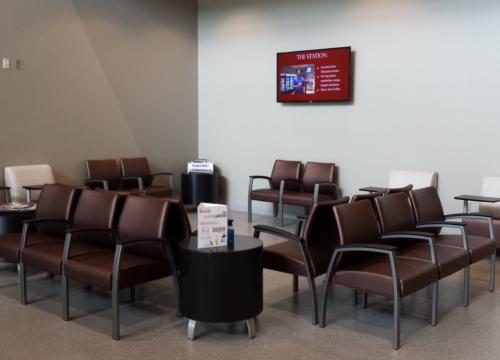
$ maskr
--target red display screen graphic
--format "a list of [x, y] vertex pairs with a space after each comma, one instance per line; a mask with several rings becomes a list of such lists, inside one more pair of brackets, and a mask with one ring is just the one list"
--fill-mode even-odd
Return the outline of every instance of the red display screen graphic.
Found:
[[303, 102], [326, 101], [349, 101], [351, 92], [350, 75], [351, 51], [351, 47], [336, 48], [279, 53], [277, 55], [277, 102]]

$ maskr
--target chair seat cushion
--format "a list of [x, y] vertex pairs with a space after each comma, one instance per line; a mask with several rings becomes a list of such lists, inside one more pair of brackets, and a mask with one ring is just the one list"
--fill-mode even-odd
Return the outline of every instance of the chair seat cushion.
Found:
[[[313, 193], [303, 192], [287, 192], [289, 191], [283, 193], [283, 202], [284, 204], [304, 206], [313, 206]], [[318, 202], [335, 200], [335, 197], [333, 195], [320, 193], [318, 196]]]
[[[492, 239], [484, 237], [476, 236], [470, 235], [472, 236], [468, 236], [468, 240], [470, 249], [469, 249], [471, 257], [471, 263], [474, 263], [483, 259], [495, 253], [496, 251], [496, 243]], [[436, 244], [440, 245], [456, 247], [463, 248], [463, 241], [461, 235], [441, 235], [436, 238]]]
[[172, 196], [172, 189], [168, 187], [164, 186], [155, 186], [154, 185], [145, 187], [143, 193], [150, 196], [159, 197], [168, 197]]
[[[488, 224], [485, 220], [477, 219], [464, 219], [463, 221], [467, 224], [465, 228], [468, 235], [478, 236], [483, 237], [489, 237], [489, 231]], [[493, 229], [496, 241], [496, 245], [497, 249], [500, 249], [500, 220], [496, 219], [493, 219]]]
[[[263, 267], [268, 269], [306, 277], [307, 276], [306, 267], [299, 245], [286, 241], [273, 245], [266, 246], [263, 251]], [[323, 251], [309, 252], [312, 263], [311, 276], [316, 277], [326, 273], [333, 252]]]
[[[446, 246], [435, 245], [436, 256], [439, 270], [439, 277], [443, 278], [463, 269], [470, 264], [470, 255], [465, 249]], [[428, 244], [424, 243], [416, 243], [411, 245], [398, 248], [397, 253], [398, 258], [400, 257], [427, 261], [431, 262], [430, 248]]]
[[[62, 240], [46, 243], [38, 244], [24, 248], [21, 254], [21, 258], [24, 264], [55, 274], [60, 275], [64, 248], [64, 241]], [[80, 256], [84, 254], [101, 252], [106, 250], [101, 247], [88, 244], [81, 242], [73, 242], [70, 251], [70, 257]]]
[[[103, 253], [89, 254], [73, 258], [66, 262], [65, 267], [65, 273], [68, 278], [108, 290], [112, 290], [112, 271], [114, 259], [114, 252], [101, 252]], [[120, 270], [120, 288], [126, 288], [131, 286], [171, 275], [171, 271], [167, 262], [131, 254], [125, 252], [122, 256]]]
[[[392, 278], [389, 259], [387, 255], [377, 255], [360, 262], [352, 264], [336, 272], [333, 278], [334, 283], [350, 287], [357, 289], [389, 296], [393, 296], [392, 285]], [[400, 294], [404, 297], [435, 282], [438, 278], [438, 268], [431, 263], [432, 262], [397, 257], [397, 269], [399, 277]]]
[[288, 241], [284, 241], [273, 245], [267, 246], [263, 249], [263, 267], [269, 269], [291, 274], [296, 274], [302, 276], [307, 276], [304, 261], [299, 246]]
[[250, 195], [252, 200], [262, 201], [269, 202], [278, 203], [279, 199], [279, 191], [275, 189], [257, 189], [252, 191]]
[[[11, 233], [0, 236], [0, 257], [16, 263], [19, 261], [21, 234], [19, 233]], [[57, 241], [61, 241], [61, 238], [37, 233], [31, 233], [28, 238], [29, 244], [32, 245], [44, 243]]]

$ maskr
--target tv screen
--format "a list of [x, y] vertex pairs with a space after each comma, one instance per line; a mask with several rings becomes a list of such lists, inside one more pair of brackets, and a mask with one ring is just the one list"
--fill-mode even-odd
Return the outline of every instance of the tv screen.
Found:
[[339, 48], [334, 48], [314, 50], [308, 50], [280, 53], [277, 54], [277, 102], [288, 102], [342, 101], [349, 101], [351, 96], [350, 81], [351, 47], [341, 47]]

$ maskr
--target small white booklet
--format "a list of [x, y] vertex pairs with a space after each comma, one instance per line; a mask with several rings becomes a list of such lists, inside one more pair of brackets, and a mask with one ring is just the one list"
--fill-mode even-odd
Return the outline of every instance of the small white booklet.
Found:
[[198, 248], [204, 248], [222, 246], [227, 246], [227, 234], [228, 214], [227, 205], [205, 203], [201, 203], [198, 207]]

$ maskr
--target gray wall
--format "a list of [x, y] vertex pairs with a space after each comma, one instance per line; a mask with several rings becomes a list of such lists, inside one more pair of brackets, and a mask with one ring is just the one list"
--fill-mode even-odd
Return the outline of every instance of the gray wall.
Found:
[[[439, 172], [439, 188], [447, 210], [458, 210], [462, 204], [451, 198], [458, 193], [478, 193], [483, 175], [500, 174], [499, 148], [500, 128], [498, 100], [500, 92], [500, 3], [496, 0], [414, 0], [262, 1], [200, 0], [198, 11], [199, 131], [199, 155], [214, 160], [228, 180], [229, 205], [234, 209], [246, 209], [246, 193], [249, 174], [269, 174], [275, 158], [336, 162], [339, 168], [339, 182], [345, 193], [351, 195], [361, 186], [386, 184], [390, 169], [435, 170]], [[321, 104], [283, 105], [275, 103], [276, 52], [343, 46], [350, 45], [354, 52], [354, 100], [352, 104]], [[270, 212], [270, 206], [261, 206], [257, 211]]]
[[9, 57], [13, 63], [18, 57], [24, 61], [24, 71], [0, 71], [0, 168], [10, 165], [38, 163], [50, 163], [53, 167], [58, 181], [80, 183], [84, 176], [84, 159], [147, 155], [154, 169], [172, 170], [178, 173], [185, 168], [185, 162], [197, 155], [197, 16], [196, 1], [152, 0], [3, 0], [0, 15], [0, 58]]

